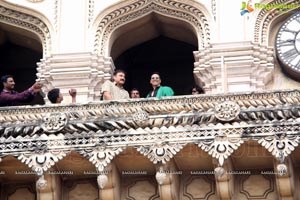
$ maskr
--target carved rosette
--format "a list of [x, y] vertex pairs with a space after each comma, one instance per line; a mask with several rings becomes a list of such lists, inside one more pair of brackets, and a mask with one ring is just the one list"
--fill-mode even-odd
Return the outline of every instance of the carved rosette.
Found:
[[32, 153], [24, 153], [18, 156], [18, 160], [19, 160], [27, 165], [40, 176], [45, 172], [52, 166], [64, 157], [70, 152], [68, 151], [50, 151], [52, 152], [47, 152], [42, 154]]
[[44, 131], [44, 132], [51, 133], [55, 133], [61, 130], [66, 126], [68, 122], [68, 118], [66, 114], [64, 113], [48, 113], [50, 114], [46, 114], [43, 118], [43, 122], [41, 125], [41, 126]]
[[104, 171], [104, 169], [111, 161], [114, 157], [124, 150], [125, 149], [120, 147], [116, 148], [108, 148], [101, 146], [92, 151], [88, 150], [81, 150], [79, 153], [85, 157], [89, 159], [89, 161], [93, 163], [95, 165], [99, 172]]
[[132, 119], [137, 125], [141, 126], [146, 125], [149, 119], [149, 114], [147, 112], [143, 111], [140, 111], [136, 112], [136, 113], [132, 115]]
[[215, 106], [215, 114], [216, 118], [217, 118], [222, 121], [230, 121], [234, 119], [238, 116], [240, 112], [240, 108], [238, 104], [232, 101], [227, 101], [220, 103]]
[[165, 144], [157, 143], [157, 144], [146, 146], [141, 146], [137, 147], [137, 149], [142, 155], [147, 156], [150, 160], [152, 162], [155, 164], [161, 162], [164, 164], [167, 162], [183, 148], [184, 144], [177, 144], [179, 143], [171, 144]]
[[222, 166], [224, 164], [224, 160], [228, 158], [244, 141], [240, 138], [221, 138], [223, 139], [217, 138], [216, 140], [202, 141], [198, 144], [199, 147], [210, 155], [218, 160], [220, 166]]
[[283, 134], [279, 136], [274, 135], [262, 138], [258, 140], [258, 144], [259, 143], [264, 147], [276, 158], [282, 162], [284, 161], [285, 157], [286, 157], [292, 153], [299, 144], [300, 140], [300, 136], [298, 135]]

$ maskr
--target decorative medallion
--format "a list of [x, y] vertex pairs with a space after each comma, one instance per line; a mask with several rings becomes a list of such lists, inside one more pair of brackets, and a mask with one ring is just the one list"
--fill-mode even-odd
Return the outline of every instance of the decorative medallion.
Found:
[[63, 129], [66, 125], [68, 122], [68, 118], [66, 114], [64, 113], [50, 113], [46, 115], [45, 115], [43, 119], [44, 122], [41, 125], [42, 129], [46, 132], [50, 133], [54, 133], [59, 131]]
[[145, 122], [147, 122], [149, 118], [149, 114], [147, 112], [143, 111], [139, 111], [134, 114], [132, 116], [133, 121], [138, 125], [143, 125], [147, 123]]
[[224, 121], [230, 121], [236, 118], [240, 112], [240, 108], [238, 104], [232, 101], [227, 101], [220, 103], [215, 106], [215, 115], [219, 120]]

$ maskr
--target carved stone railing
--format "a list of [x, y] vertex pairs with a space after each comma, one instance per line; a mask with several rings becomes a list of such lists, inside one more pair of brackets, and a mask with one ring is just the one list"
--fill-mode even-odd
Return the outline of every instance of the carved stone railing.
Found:
[[255, 140], [269, 151], [282, 164], [300, 142], [300, 90], [291, 90], [289, 91], [280, 91], [207, 95], [170, 97], [162, 99], [140, 99], [121, 101], [98, 102], [82, 104], [40, 106], [6, 107], [0, 109], [0, 158], [10, 155], [14, 156], [34, 170], [37, 174], [42, 176], [47, 170], [71, 151], [76, 151], [91, 161], [101, 173], [114, 157], [128, 147], [134, 147], [142, 154], [147, 157], [155, 164], [164, 164], [168, 161], [187, 144], [194, 143], [218, 161], [220, 168], [226, 159], [244, 142], [248, 140]]

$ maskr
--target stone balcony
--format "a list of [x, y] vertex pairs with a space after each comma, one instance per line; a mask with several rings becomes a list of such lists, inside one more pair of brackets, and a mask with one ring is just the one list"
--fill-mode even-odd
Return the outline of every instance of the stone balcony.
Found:
[[[295, 153], [300, 140], [300, 90], [278, 91], [189, 96], [180, 96], [157, 99], [133, 99], [121, 101], [92, 102], [85, 104], [7, 107], [0, 108], [0, 158], [1, 182], [22, 182], [30, 180], [36, 182], [38, 199], [60, 199], [64, 189], [56, 191], [50, 189], [71, 181], [89, 177], [98, 182], [99, 192], [97, 198], [104, 199], [121, 199], [127, 198], [140, 199], [132, 194], [138, 187], [132, 188], [125, 177], [127, 172], [146, 172], [137, 176], [149, 177], [149, 181], [142, 184], [152, 184], [154, 199], [170, 199], [195, 198], [209, 196], [222, 199], [241, 199], [256, 196], [262, 198], [268, 196], [298, 196], [299, 185], [295, 184], [299, 182], [299, 170], [300, 156]], [[206, 184], [208, 189], [199, 193], [195, 192], [198, 183]], [[16, 171], [27, 171], [33, 173], [18, 177]], [[209, 177], [201, 179], [187, 178], [195, 174]], [[10, 186], [4, 184], [0, 188], [4, 197], [10, 196], [2, 191]], [[272, 170], [273, 174], [265, 175], [260, 170]], [[255, 187], [256, 181], [262, 191], [258, 193]], [[66, 193], [63, 199], [72, 199]], [[48, 193], [53, 193], [52, 197], [46, 197]], [[55, 174], [53, 170], [64, 172]], [[259, 184], [265, 183], [265, 188]]]

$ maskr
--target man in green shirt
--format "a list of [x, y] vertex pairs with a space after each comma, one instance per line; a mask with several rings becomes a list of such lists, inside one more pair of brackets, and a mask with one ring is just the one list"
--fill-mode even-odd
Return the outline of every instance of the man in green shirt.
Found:
[[150, 83], [153, 89], [148, 93], [147, 98], [150, 97], [155, 97], [160, 98], [166, 96], [174, 96], [174, 92], [171, 87], [165, 86], [161, 86], [161, 80], [160, 76], [158, 72], [153, 72], [151, 76]]

